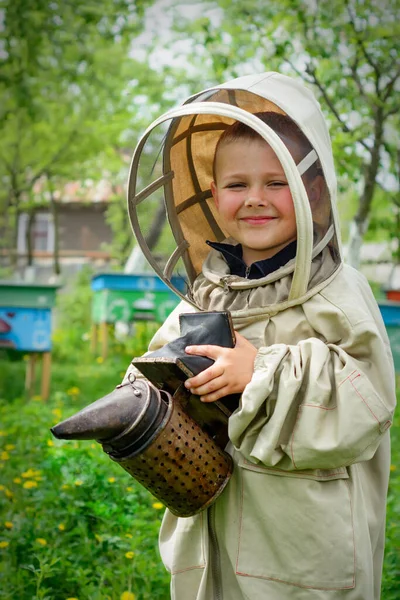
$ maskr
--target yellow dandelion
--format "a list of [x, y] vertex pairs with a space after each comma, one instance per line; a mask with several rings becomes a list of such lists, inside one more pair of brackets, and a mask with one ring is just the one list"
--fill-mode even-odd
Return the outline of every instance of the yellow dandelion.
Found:
[[135, 600], [135, 596], [132, 592], [128, 591], [124, 591], [121, 595], [120, 600]]
[[58, 529], [61, 531], [65, 531], [65, 525], [62, 523], [61, 522], [58, 526]]
[[54, 408], [53, 410], [52, 408], [52, 413], [55, 417], [60, 418], [61, 418], [62, 414], [62, 412], [60, 408]]
[[2, 430], [0, 432], [0, 437], [3, 437], [8, 435], [6, 431]]
[[8, 452], [6, 451], [2, 451], [4, 452], [1, 452], [0, 456], [0, 460], [7, 461], [5, 460], [9, 460], [10, 456]]
[[78, 600], [78, 598], [68, 598], [65, 600]]
[[9, 499], [13, 498], [14, 494], [9, 489], [5, 489], [5, 493], [6, 497], [11, 498]]
[[83, 483], [83, 481], [78, 479], [79, 480], [77, 480], [74, 482], [75, 486], [81, 486]]
[[4, 491], [6, 489], [4, 485], [1, 484], [0, 487], [0, 491]]
[[71, 487], [67, 484], [63, 484], [61, 487], [61, 489], [66, 490], [70, 488]]
[[133, 488], [129, 486], [127, 487], [126, 488], [127, 493], [128, 492], [132, 492], [133, 490]]
[[0, 548], [7, 548], [9, 546], [9, 542], [7, 541], [0, 541]]
[[13, 524], [12, 522], [8, 521], [7, 520], [4, 524], [5, 528], [10, 529], [12, 529], [14, 525]]
[[44, 546], [48, 545], [47, 544], [47, 543], [46, 539], [42, 538], [38, 538], [35, 540], [39, 545]]
[[34, 476], [35, 476], [35, 470], [33, 469], [29, 469], [20, 475], [23, 477], [28, 479]]
[[102, 356], [98, 356], [96, 359], [96, 361], [98, 364], [102, 364], [104, 361], [103, 357]]
[[396, 470], [396, 465], [392, 464], [390, 466], [390, 471], [393, 472]]
[[13, 479], [13, 482], [17, 484], [20, 484], [22, 481], [20, 477], [17, 477]]
[[129, 533], [127, 533], [126, 532], [125, 537], [131, 539], [133, 538], [133, 535]]
[[103, 541], [102, 536], [101, 536], [97, 534], [95, 534], [95, 537], [98, 542], [102, 542]]
[[76, 396], [80, 394], [80, 391], [78, 387], [74, 386], [67, 390], [67, 394], [71, 396]]
[[97, 445], [93, 443], [89, 446], [93, 449], [94, 449], [98, 446]]
[[159, 510], [165, 507], [164, 506], [161, 502], [156, 502], [152, 504], [152, 507], [155, 509]]
[[108, 477], [108, 482], [111, 483], [115, 483], [116, 480], [115, 477], [110, 477], [109, 479]]
[[37, 487], [38, 485], [38, 483], [36, 481], [32, 480], [28, 480], [23, 484], [23, 488], [27, 489], [31, 489]]
[[133, 551], [129, 551], [125, 553], [125, 557], [129, 559], [132, 559], [134, 557], [134, 553]]
[[49, 447], [53, 447], [54, 446], [54, 442], [51, 440], [47, 440], [47, 444]]
[[11, 451], [11, 450], [15, 449], [15, 445], [13, 444], [6, 444], [5, 448], [7, 451]]

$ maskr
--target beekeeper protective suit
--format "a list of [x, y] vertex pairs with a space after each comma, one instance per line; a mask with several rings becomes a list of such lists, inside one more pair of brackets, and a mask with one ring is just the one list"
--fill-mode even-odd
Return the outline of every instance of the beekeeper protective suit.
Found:
[[[343, 263], [336, 206], [336, 181], [329, 134], [317, 100], [302, 83], [275, 72], [236, 79], [190, 98], [184, 105], [165, 114], [151, 125], [139, 143], [132, 162], [129, 191], [129, 211], [136, 237], [159, 276], [171, 287], [171, 276], [187, 271], [188, 293], [154, 337], [149, 350], [154, 350], [179, 336], [178, 314], [198, 310], [230, 310], [235, 328], [258, 349], [253, 377], [244, 390], [238, 409], [230, 416], [228, 451], [234, 459], [234, 471], [229, 483], [212, 507], [191, 518], [176, 518], [167, 509], [160, 532], [160, 550], [164, 564], [171, 574], [171, 595], [178, 600], [315, 600], [320, 599], [379, 600], [385, 532], [385, 511], [390, 462], [389, 433], [395, 402], [394, 370], [389, 343], [380, 312], [364, 276]], [[218, 245], [227, 238], [210, 194], [214, 149], [223, 130], [236, 120], [253, 128], [272, 148], [283, 166], [293, 197], [297, 227], [297, 255], [275, 271], [253, 280], [233, 275]], [[264, 111], [283, 113], [295, 120], [313, 147], [299, 159], [285, 140], [253, 114]], [[164, 248], [150, 250], [145, 241], [150, 209], [162, 195], [173, 240], [170, 259], [163, 264]], [[318, 203], [309, 198], [303, 182], [309, 168], [319, 162], [324, 184]], [[217, 244], [211, 250], [206, 240]]]

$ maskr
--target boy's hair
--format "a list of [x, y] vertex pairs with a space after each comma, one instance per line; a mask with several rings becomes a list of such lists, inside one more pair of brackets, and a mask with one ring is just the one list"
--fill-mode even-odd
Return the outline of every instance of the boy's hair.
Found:
[[[296, 163], [306, 156], [313, 148], [310, 142], [295, 122], [289, 116], [271, 111], [254, 113], [254, 115], [273, 129], [282, 140], [294, 156]], [[234, 123], [224, 130], [219, 139], [216, 146], [213, 162], [213, 180], [216, 181], [216, 160], [217, 154], [221, 146], [240, 140], [252, 140], [263, 139], [255, 130], [239, 121], [235, 121]], [[322, 172], [318, 161], [308, 169], [305, 175], [308, 179], [313, 179]]]

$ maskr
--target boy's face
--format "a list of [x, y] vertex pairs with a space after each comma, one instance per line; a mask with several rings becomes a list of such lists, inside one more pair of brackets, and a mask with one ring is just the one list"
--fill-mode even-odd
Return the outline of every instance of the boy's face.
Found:
[[221, 145], [218, 151], [215, 164], [216, 182], [211, 182], [211, 190], [224, 227], [231, 237], [242, 244], [244, 261], [248, 266], [257, 261], [271, 257], [297, 238], [296, 218], [291, 193], [282, 167], [276, 155], [269, 145], [262, 139], [241, 139]]

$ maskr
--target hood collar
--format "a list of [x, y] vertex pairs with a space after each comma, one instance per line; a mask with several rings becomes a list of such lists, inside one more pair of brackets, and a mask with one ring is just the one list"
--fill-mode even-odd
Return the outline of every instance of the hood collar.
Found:
[[233, 244], [212, 242], [207, 240], [207, 244], [214, 249], [220, 252], [224, 257], [230, 269], [231, 274], [248, 279], [258, 279], [265, 277], [283, 266], [296, 256], [297, 241], [292, 242], [276, 254], [270, 258], [254, 262], [249, 266], [242, 260], [243, 252], [241, 244]]

